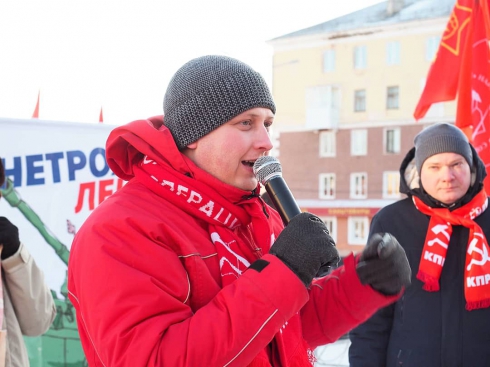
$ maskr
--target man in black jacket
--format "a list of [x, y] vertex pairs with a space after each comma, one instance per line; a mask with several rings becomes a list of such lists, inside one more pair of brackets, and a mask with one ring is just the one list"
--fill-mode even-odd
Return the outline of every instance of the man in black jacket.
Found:
[[388, 232], [394, 235], [405, 250], [412, 270], [412, 282], [401, 299], [394, 304], [380, 310], [368, 320], [350, 333], [351, 343], [349, 358], [351, 367], [388, 367], [392, 366], [441, 367], [477, 367], [490, 366], [490, 261], [487, 239], [490, 235], [490, 212], [487, 208], [487, 196], [483, 187], [483, 180], [486, 175], [484, 164], [461, 130], [450, 124], [436, 124], [425, 129], [415, 137], [414, 146], [405, 157], [400, 170], [401, 178], [400, 191], [408, 197], [382, 209], [372, 220], [370, 233]]

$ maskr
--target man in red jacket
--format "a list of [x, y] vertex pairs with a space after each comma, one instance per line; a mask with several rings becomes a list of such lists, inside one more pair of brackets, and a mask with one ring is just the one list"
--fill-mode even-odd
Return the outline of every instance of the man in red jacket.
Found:
[[107, 139], [107, 162], [116, 175], [129, 182], [97, 208], [79, 230], [72, 246], [69, 267], [69, 296], [75, 307], [82, 344], [90, 366], [313, 366], [312, 348], [332, 342], [370, 316], [378, 309], [396, 300], [410, 280], [410, 271], [404, 251], [393, 237], [386, 235], [369, 244], [358, 259], [351, 256], [344, 260], [345, 265], [325, 277], [315, 278], [321, 269], [338, 264], [339, 255], [323, 221], [308, 212], [299, 214], [284, 228], [277, 212], [263, 202], [259, 195], [260, 188], [252, 169], [254, 162], [272, 149], [268, 131], [274, 120], [275, 105], [264, 79], [246, 64], [231, 58], [220, 56], [205, 56], [190, 61], [179, 69], [168, 86], [164, 100], [164, 116], [141, 120], [116, 128]]

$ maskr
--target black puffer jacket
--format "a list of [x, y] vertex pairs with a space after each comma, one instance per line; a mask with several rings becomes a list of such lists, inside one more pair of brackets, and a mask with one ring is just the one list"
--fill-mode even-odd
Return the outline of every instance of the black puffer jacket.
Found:
[[[380, 210], [372, 220], [370, 233], [383, 232], [390, 232], [397, 238], [405, 250], [412, 269], [412, 283], [396, 303], [380, 310], [368, 320], [350, 333], [351, 345], [349, 352], [350, 367], [490, 367], [490, 308], [469, 311], [465, 310], [464, 281], [465, 254], [468, 242], [469, 230], [462, 226], [454, 226], [440, 280], [440, 292], [428, 292], [422, 289], [423, 283], [416, 278], [430, 218], [418, 211], [413, 204], [411, 196], [415, 195], [434, 208], [442, 205], [426, 194], [422, 188], [416, 188], [419, 180], [413, 161], [414, 148], [407, 155], [400, 168], [401, 178], [400, 190], [409, 197], [399, 201]], [[450, 209], [454, 209], [469, 202], [482, 187], [482, 181], [486, 175], [484, 166], [473, 149], [473, 163], [472, 184], [467, 194]], [[490, 239], [490, 210], [486, 209], [475, 221], [482, 227], [487, 239]]]

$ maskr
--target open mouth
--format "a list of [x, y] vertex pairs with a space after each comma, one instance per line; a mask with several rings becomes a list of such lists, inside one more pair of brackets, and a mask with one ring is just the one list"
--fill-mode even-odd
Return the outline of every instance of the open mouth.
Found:
[[245, 160], [247, 161], [242, 161], [242, 165], [243, 164], [245, 165], [253, 168], [253, 166], [255, 162], [255, 160], [251, 161], [253, 160]]

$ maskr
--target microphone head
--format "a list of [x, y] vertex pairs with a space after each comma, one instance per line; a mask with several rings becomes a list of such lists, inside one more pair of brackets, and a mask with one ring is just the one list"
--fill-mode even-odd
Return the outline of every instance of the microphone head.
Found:
[[263, 185], [273, 178], [278, 177], [282, 177], [282, 169], [281, 165], [278, 160], [274, 157], [270, 156], [262, 156], [256, 160], [253, 167], [253, 171], [258, 181]]

